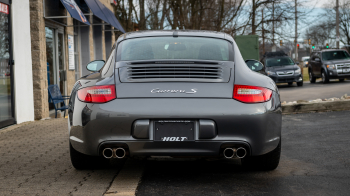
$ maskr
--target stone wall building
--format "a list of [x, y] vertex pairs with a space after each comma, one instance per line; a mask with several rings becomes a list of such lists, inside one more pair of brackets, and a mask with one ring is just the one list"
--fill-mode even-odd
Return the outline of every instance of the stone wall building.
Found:
[[[112, 47], [115, 36], [113, 32], [114, 26], [109, 24], [109, 19], [102, 20], [95, 15], [93, 11], [102, 7], [90, 7], [97, 3], [103, 4], [108, 10], [114, 11], [110, 0], [75, 0], [76, 4], [84, 15], [89, 25], [69, 16], [70, 14], [63, 3], [59, 0], [30, 0], [31, 31], [32, 49], [34, 101], [34, 107], [35, 119], [41, 119], [49, 117], [50, 113], [49, 111], [53, 109], [53, 104], [50, 104], [48, 94], [48, 85], [57, 84], [60, 88], [62, 95], [69, 95], [73, 86], [78, 78], [89, 73], [85, 67], [88, 62], [95, 60], [106, 60], [106, 55]], [[69, 68], [70, 60], [68, 41], [69, 38], [73, 38], [74, 56], [74, 67]]]
[[86, 68], [87, 63], [96, 60], [105, 60], [114, 44], [116, 31], [125, 32], [113, 13], [114, 0], [24, 0], [18, 1], [0, 0], [0, 124], [0, 128], [12, 124], [47, 118], [54, 113], [54, 106], [49, 98], [48, 85], [58, 85], [62, 95], [69, 95], [75, 82], [81, 77], [90, 73]]

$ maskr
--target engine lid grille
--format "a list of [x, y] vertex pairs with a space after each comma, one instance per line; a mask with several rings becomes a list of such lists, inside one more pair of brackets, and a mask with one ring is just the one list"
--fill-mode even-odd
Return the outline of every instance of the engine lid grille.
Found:
[[182, 81], [205, 82], [227, 82], [227, 74], [224, 68], [218, 65], [164, 65], [143, 65], [141, 66], [136, 66], [124, 67], [120, 68], [120, 74], [122, 82], [143, 82], [166, 81]]

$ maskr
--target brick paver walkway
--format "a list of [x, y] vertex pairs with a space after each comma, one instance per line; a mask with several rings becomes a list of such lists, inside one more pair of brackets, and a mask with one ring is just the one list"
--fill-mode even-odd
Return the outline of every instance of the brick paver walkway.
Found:
[[0, 130], [0, 195], [99, 195], [103, 195], [118, 172], [117, 166], [123, 162], [117, 160], [111, 164], [111, 168], [103, 170], [92, 170], [80, 171], [73, 168], [70, 161], [67, 124], [67, 119], [55, 119], [29, 123], [9, 131], [5, 130]]

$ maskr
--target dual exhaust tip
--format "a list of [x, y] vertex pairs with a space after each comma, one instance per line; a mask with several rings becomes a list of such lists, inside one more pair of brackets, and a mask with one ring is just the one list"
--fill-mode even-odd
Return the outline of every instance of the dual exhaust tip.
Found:
[[121, 159], [125, 157], [126, 156], [126, 152], [124, 148], [105, 148], [102, 153], [105, 158], [109, 159], [113, 158], [117, 158]]
[[241, 147], [237, 148], [238, 149], [234, 148], [225, 148], [223, 152], [225, 158], [229, 159], [236, 158], [240, 158], [240, 159], [244, 158], [247, 154], [247, 150], [245, 148]]

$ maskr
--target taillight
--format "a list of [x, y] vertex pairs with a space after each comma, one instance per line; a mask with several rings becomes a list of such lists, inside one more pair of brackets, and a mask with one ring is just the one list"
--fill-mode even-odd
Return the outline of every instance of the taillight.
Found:
[[81, 101], [91, 103], [104, 103], [112, 100], [116, 98], [116, 94], [115, 85], [104, 85], [102, 86], [98, 86], [88, 87], [78, 90], [78, 99]]
[[266, 88], [254, 86], [242, 85], [234, 85], [233, 99], [246, 103], [258, 103], [265, 102], [270, 100], [272, 96], [272, 90]]

